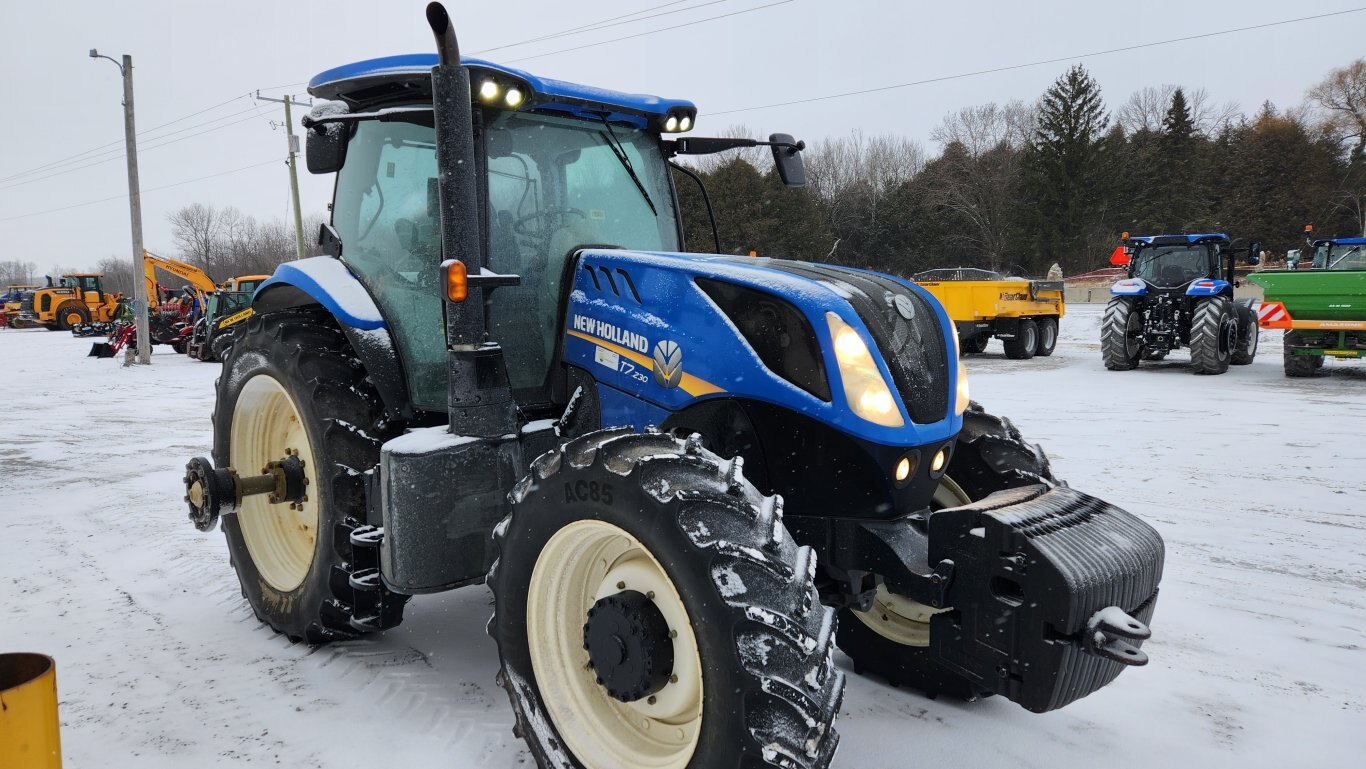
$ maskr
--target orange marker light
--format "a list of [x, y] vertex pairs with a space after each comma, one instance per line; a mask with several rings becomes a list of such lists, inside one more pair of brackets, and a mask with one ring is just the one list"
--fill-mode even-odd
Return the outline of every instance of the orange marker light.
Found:
[[462, 302], [468, 297], [467, 268], [461, 260], [449, 260], [444, 264], [445, 274], [446, 298], [452, 302]]

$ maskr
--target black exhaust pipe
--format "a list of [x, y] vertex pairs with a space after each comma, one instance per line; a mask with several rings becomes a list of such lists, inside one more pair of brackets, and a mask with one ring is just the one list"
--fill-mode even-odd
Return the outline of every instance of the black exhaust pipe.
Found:
[[477, 179], [482, 163], [477, 162], [475, 135], [478, 114], [474, 108], [468, 70], [461, 64], [458, 43], [449, 15], [439, 2], [430, 3], [425, 12], [436, 41], [439, 64], [432, 69], [432, 81], [443, 260], [459, 259], [466, 267], [468, 292], [463, 302], [445, 301], [448, 356], [448, 388], [450, 429], [466, 434], [490, 439], [516, 432], [517, 416], [501, 348], [488, 339], [485, 314], [486, 293], [507, 279], [492, 280], [481, 275], [488, 262], [482, 250]]

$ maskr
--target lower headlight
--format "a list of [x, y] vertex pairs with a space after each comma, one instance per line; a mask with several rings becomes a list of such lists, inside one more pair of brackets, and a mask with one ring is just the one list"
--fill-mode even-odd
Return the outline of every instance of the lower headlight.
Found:
[[861, 335], [833, 312], [828, 312], [827, 317], [846, 400], [856, 415], [873, 423], [889, 427], [900, 427], [904, 425], [904, 421], [893, 395]]

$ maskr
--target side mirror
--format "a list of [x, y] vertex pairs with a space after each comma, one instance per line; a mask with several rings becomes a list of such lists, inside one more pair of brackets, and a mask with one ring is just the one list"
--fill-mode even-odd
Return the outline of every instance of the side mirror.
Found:
[[1119, 245], [1112, 253], [1109, 261], [1112, 265], [1121, 266], [1129, 264], [1131, 257], [1123, 245]]
[[333, 173], [341, 169], [344, 163], [347, 149], [347, 126], [339, 121], [311, 126], [307, 131], [306, 144], [306, 164], [310, 173], [317, 174]]
[[1259, 241], [1253, 240], [1249, 247], [1247, 263], [1251, 265], [1256, 265], [1260, 264], [1260, 255], [1264, 245]]
[[789, 187], [801, 187], [806, 185], [806, 176], [803, 162], [800, 153], [805, 146], [803, 142], [798, 142], [789, 134], [772, 134], [769, 138], [776, 168], [783, 183]]

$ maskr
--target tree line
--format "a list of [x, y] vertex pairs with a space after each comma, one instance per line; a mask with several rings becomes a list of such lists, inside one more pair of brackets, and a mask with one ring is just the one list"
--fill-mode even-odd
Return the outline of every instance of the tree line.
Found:
[[[1308, 91], [1304, 104], [1284, 111], [1267, 102], [1247, 117], [1234, 104], [1216, 104], [1204, 90], [1168, 85], [1140, 89], [1111, 112], [1095, 79], [1079, 64], [1064, 72], [1037, 101], [968, 106], [946, 116], [932, 134], [937, 156], [907, 137], [851, 135], [814, 144], [805, 153], [809, 184], [803, 189], [784, 189], [767, 161], [756, 154], [712, 158], [695, 164], [717, 213], [721, 251], [828, 261], [907, 274], [932, 267], [973, 266], [1039, 277], [1057, 262], [1070, 275], [1103, 267], [1122, 233], [1227, 232], [1236, 237], [1260, 239], [1274, 254], [1300, 246], [1302, 225], [1312, 223], [1321, 235], [1366, 235], [1366, 58], [1331, 73]], [[702, 197], [694, 181], [675, 173], [689, 250], [712, 251], [713, 236]]]

